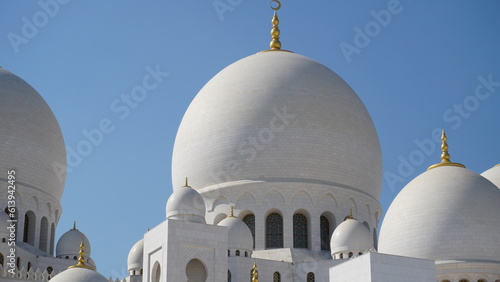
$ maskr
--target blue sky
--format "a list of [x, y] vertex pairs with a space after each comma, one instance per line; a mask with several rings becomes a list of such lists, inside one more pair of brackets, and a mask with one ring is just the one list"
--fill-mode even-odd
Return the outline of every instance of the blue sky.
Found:
[[[126, 260], [129, 249], [150, 228], [165, 220], [165, 204], [172, 190], [170, 171], [172, 149], [178, 125], [189, 103], [204, 84], [219, 71], [234, 61], [268, 48], [271, 13], [268, 1], [231, 0], [137, 1], [94, 1], [42, 0], [38, 1], [0, 1], [0, 65], [22, 77], [43, 96], [59, 120], [67, 147], [76, 150], [85, 137], [84, 131], [90, 132], [105, 123], [107, 131], [85, 156], [73, 157], [62, 202], [64, 211], [58, 226], [58, 237], [71, 228], [73, 219], [92, 242], [92, 255], [103, 275], [123, 278], [126, 274]], [[500, 1], [435, 1], [385, 1], [284, 1], [280, 15], [283, 48], [315, 59], [338, 73], [358, 93], [371, 114], [380, 138], [384, 163], [384, 179], [381, 201], [384, 211], [403, 186], [439, 159], [439, 144], [431, 141], [434, 130], [446, 127], [452, 161], [460, 162], [479, 174], [500, 162], [500, 35]], [[123, 97], [142, 84], [145, 76], [155, 71], [161, 73], [138, 102], [124, 102]]]

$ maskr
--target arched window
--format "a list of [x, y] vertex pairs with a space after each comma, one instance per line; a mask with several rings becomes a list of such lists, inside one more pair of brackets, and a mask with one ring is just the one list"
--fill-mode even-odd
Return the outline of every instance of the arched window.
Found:
[[310, 272], [307, 274], [307, 282], [313, 282], [315, 281], [315, 277], [314, 273]]
[[192, 259], [186, 266], [186, 274], [189, 282], [205, 282], [207, 278], [207, 273], [206, 269], [204, 265], [200, 260], [196, 259]]
[[48, 251], [48, 235], [49, 237], [48, 231], [49, 233], [48, 226], [48, 221], [46, 217], [44, 215], [41, 220], [40, 230], [39, 243], [39, 249], [46, 252]]
[[266, 248], [283, 248], [283, 219], [281, 215], [277, 213], [272, 213], [266, 217]]
[[35, 238], [36, 218], [36, 216], [33, 211], [29, 211], [25, 213], [24, 231], [23, 242], [27, 243], [33, 246], [34, 246]]
[[302, 214], [295, 214], [293, 217], [293, 232], [294, 244], [294, 248], [308, 248], [308, 225], [306, 216]]
[[470, 281], [466, 279], [463, 279], [459, 280], [459, 282], [468, 282]]
[[281, 276], [279, 272], [274, 272], [273, 277], [273, 282], [281, 282]]
[[240, 250], [236, 250], [236, 256], [240, 256]]
[[230, 257], [230, 250], [228, 250], [228, 257]]
[[352, 258], [353, 254], [352, 252], [349, 252], [348, 255], [349, 258]]
[[161, 269], [160, 265], [158, 261], [156, 261], [153, 267], [152, 272], [152, 282], [160, 282], [161, 274]]
[[373, 232], [373, 245], [376, 251], [378, 248], [378, 242], [376, 229], [374, 227]]
[[4, 264], [4, 257], [2, 253], [0, 253], [0, 265], [3, 266]]
[[247, 257], [248, 257], [248, 253], [249, 252], [245, 251], [244, 256]]
[[343, 259], [343, 253], [340, 254], [340, 259]]
[[17, 269], [20, 269], [21, 263], [21, 258], [19, 257], [17, 257], [16, 264]]
[[253, 214], [248, 214], [243, 218], [243, 222], [248, 226], [251, 232], [253, 239], [253, 248], [255, 248], [255, 215]]
[[488, 282], [484, 279], [480, 279], [476, 282]]
[[32, 267], [31, 262], [28, 262], [27, 266], [27, 270], [28, 272], [31, 268]]
[[320, 219], [320, 236], [321, 246], [321, 250], [330, 250], [330, 225], [329, 221], [326, 216], [321, 216]]
[[75, 256], [74, 255], [73, 260], [77, 260], [78, 258], [79, 257]]
[[442, 280], [444, 281], [440, 281], [443, 282], [450, 282], [450, 280]]
[[227, 280], [229, 282], [231, 282], [231, 273], [228, 269]]
[[53, 270], [54, 270], [53, 267], [49, 266], [48, 268], [47, 266], [47, 272], [49, 275], [52, 274]]

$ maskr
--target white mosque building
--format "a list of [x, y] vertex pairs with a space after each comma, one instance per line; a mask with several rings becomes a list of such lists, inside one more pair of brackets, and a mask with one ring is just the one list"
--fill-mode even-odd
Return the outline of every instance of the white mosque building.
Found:
[[271, 282], [375, 281], [500, 282], [500, 166], [478, 174], [450, 161], [446, 136], [443, 131], [441, 161], [411, 181], [392, 202], [379, 231], [377, 227], [383, 212], [379, 202], [382, 174], [381, 152], [377, 133], [368, 111], [358, 96], [342, 78], [323, 65], [304, 56], [281, 49], [277, 17], [275, 12], [270, 49], [241, 59], [222, 70], [203, 87], [188, 108], [179, 127], [173, 151], [172, 168], [173, 193], [166, 203], [166, 219], [150, 230], [131, 248], [128, 258], [128, 278], [108, 279], [99, 274], [91, 257], [91, 243], [76, 225], [55, 241], [55, 232], [62, 209], [60, 202], [64, 188], [66, 156], [63, 138], [56, 118], [40, 94], [21, 78], [0, 67], [0, 172], [13, 172], [1, 177], [0, 220], [0, 281], [37, 281], [188, 282], [257, 281]]

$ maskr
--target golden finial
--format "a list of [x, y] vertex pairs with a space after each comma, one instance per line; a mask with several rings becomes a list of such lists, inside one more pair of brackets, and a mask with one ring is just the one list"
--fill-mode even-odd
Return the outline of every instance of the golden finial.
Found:
[[498, 164], [493, 167], [500, 167], [500, 164]]
[[190, 187], [188, 183], [188, 177], [185, 178], [185, 183], [184, 187]]
[[[280, 1], [276, 0], [272, 0], [271, 3], [271, 7], [274, 11], [274, 13], [272, 21], [273, 27], [271, 31], [272, 39], [270, 43], [270, 50], [276, 51], [281, 50], [281, 43], [279, 39], [280, 38], [279, 21], [277, 14], [277, 11], [281, 8], [281, 4]], [[275, 7], [272, 3], [276, 3]]]
[[353, 212], [351, 208], [349, 214], [349, 216], [345, 219], [351, 219], [355, 220], [357, 219], [353, 217]]
[[442, 166], [455, 166], [465, 168], [465, 166], [461, 164], [457, 163], [454, 163], [450, 161], [450, 156], [448, 152], [448, 150], [447, 137], [444, 129], [443, 128], [441, 138], [442, 142], [441, 147], [442, 151], [441, 158], [441, 162], [437, 164], [431, 165], [427, 170]]
[[230, 213], [229, 217], [235, 217], [234, 214], [234, 206], [230, 206]]
[[85, 265], [85, 249], [84, 242], [82, 241], [80, 245], [80, 248], [78, 262], [76, 265], [70, 266], [69, 265], [68, 269], [73, 268], [85, 268], [93, 270], [95, 270], [95, 268], [90, 266]]
[[251, 282], [256, 282], [260, 281], [258, 279], [258, 269], [256, 264], [255, 261], [251, 272]]
[[76, 221], [74, 221], [74, 225], [72, 230], [79, 230], [77, 228]]

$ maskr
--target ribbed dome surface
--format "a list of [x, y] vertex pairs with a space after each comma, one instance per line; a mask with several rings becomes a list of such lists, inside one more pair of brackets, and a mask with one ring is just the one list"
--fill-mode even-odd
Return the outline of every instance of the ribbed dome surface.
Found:
[[493, 261], [500, 262], [500, 190], [488, 180], [478, 174], [467, 169], [458, 167], [447, 166], [432, 169], [423, 173], [410, 182], [398, 195], [390, 206], [381, 227], [379, 245], [379, 252], [404, 256], [435, 260], [484, 261]]
[[182, 183], [184, 177], [189, 176], [191, 184], [199, 190], [216, 185], [229, 185], [233, 182], [241, 180], [308, 182], [312, 181], [326, 183], [362, 192], [375, 199], [379, 199], [381, 179], [381, 153], [377, 134], [370, 116], [361, 100], [345, 81], [325, 66], [304, 56], [287, 52], [266, 52], [253, 55], [236, 62], [221, 71], [203, 87], [187, 109], [178, 131], [173, 151], [172, 170], [173, 184]]
[[[19, 77], [0, 67], [0, 131], [2, 135], [0, 142], [0, 155], [2, 159], [0, 163], [0, 171], [6, 172], [11, 169], [17, 169], [18, 183], [30, 187], [47, 194], [60, 201], [63, 193], [66, 172], [56, 173], [60, 168], [66, 168], [66, 151], [60, 128], [56, 119], [48, 105], [36, 90]], [[54, 168], [55, 163], [57, 168]]]

